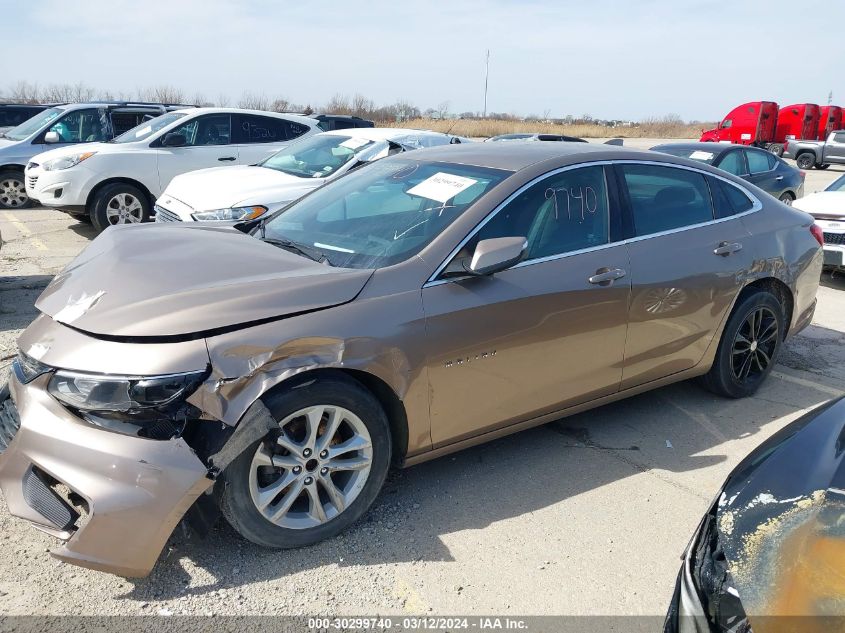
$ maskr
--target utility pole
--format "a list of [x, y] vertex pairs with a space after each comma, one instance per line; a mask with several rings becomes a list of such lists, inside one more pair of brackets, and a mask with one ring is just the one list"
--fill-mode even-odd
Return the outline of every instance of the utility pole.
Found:
[[487, 108], [488, 78], [489, 80], [489, 64], [490, 52], [488, 48], [486, 55], [486, 69], [485, 74], [484, 97], [484, 101], [483, 118], [486, 118]]
[[827, 100], [828, 105], [830, 105], [832, 104], [833, 94], [832, 89], [829, 93], [828, 98], [828, 102]]

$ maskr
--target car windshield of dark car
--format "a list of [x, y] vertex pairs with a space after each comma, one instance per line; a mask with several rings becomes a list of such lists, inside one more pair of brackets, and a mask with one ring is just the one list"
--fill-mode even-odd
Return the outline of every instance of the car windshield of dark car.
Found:
[[23, 140], [29, 137], [33, 134], [39, 131], [46, 125], [55, 119], [65, 111], [59, 108], [49, 108], [39, 113], [10, 130], [4, 134], [5, 138], [18, 141]]
[[145, 140], [149, 138], [160, 130], [186, 116], [185, 113], [172, 112], [158, 116], [142, 123], [135, 127], [118, 136], [111, 141], [113, 143], [127, 143]]
[[845, 174], [836, 180], [827, 187], [825, 191], [841, 192], [845, 192]]
[[662, 147], [659, 146], [651, 149], [662, 153], [684, 158], [687, 158], [708, 164], [712, 164], [716, 157], [716, 153], [709, 151], [690, 148]]
[[353, 158], [359, 152], [375, 142], [368, 139], [342, 135], [316, 135], [294, 143], [263, 161], [258, 165], [291, 175], [304, 178], [327, 177], [334, 173]]
[[356, 268], [379, 268], [403, 261], [416, 254], [481, 196], [508, 176], [511, 172], [480, 167], [446, 163], [386, 159], [368, 165], [335, 180], [277, 213], [255, 230], [254, 235], [271, 241], [292, 243], [323, 254], [332, 266]]

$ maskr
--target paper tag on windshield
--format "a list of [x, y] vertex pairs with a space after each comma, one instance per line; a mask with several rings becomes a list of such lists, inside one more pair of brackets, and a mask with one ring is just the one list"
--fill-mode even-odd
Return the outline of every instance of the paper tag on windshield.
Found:
[[477, 181], [473, 179], [441, 172], [438, 172], [407, 191], [408, 194], [414, 195], [444, 203], [466, 189], [477, 183]]
[[368, 143], [369, 141], [368, 139], [354, 138], [350, 138], [339, 145], [354, 150]]
[[696, 160], [709, 160], [713, 158], [714, 154], [709, 152], [703, 151], [695, 151], [691, 153], [690, 158]]

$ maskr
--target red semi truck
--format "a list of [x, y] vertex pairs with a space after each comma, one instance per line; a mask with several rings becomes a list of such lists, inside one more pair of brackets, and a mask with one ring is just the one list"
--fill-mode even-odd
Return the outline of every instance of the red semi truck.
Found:
[[823, 140], [827, 139], [830, 133], [842, 129], [843, 117], [843, 111], [841, 107], [829, 105], [827, 106], [822, 106], [820, 110], [820, 115], [817, 140]]
[[700, 140], [707, 142], [718, 142], [748, 145], [767, 146], [775, 140], [776, 128], [778, 116], [778, 106], [776, 102], [762, 101], [746, 103], [736, 107], [728, 113], [715, 129], [703, 131]]
[[779, 157], [783, 155], [784, 146], [785, 142], [799, 139], [816, 140], [818, 136], [820, 113], [820, 107], [816, 104], [807, 103], [787, 105], [779, 110], [774, 141], [768, 145], [768, 149]]

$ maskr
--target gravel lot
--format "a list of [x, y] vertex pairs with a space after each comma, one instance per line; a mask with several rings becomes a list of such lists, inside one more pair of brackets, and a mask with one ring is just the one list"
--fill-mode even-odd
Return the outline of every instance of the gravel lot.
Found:
[[[748, 451], [805, 411], [845, 391], [845, 279], [824, 277], [814, 324], [788, 345], [775, 372], [756, 397], [735, 402], [717, 398], [688, 383], [674, 385], [391, 475], [373, 511], [352, 530], [329, 542], [297, 551], [270, 551], [244, 541], [222, 522], [205, 540], [178, 527], [152, 575], [145, 580], [129, 580], [57, 563], [46, 553], [55, 541], [9, 515], [0, 501], [0, 615], [23, 614], [554, 614], [663, 615], [668, 604], [683, 548], [725, 476]], [[36, 314], [32, 305], [43, 287], [94, 236], [90, 226], [45, 208], [0, 213], [3, 243], [0, 259], [0, 367], [9, 364], [16, 338]], [[807, 174], [807, 193], [821, 188], [844, 171], [839, 167]], [[648, 147], [657, 140], [638, 140], [627, 144]]]

